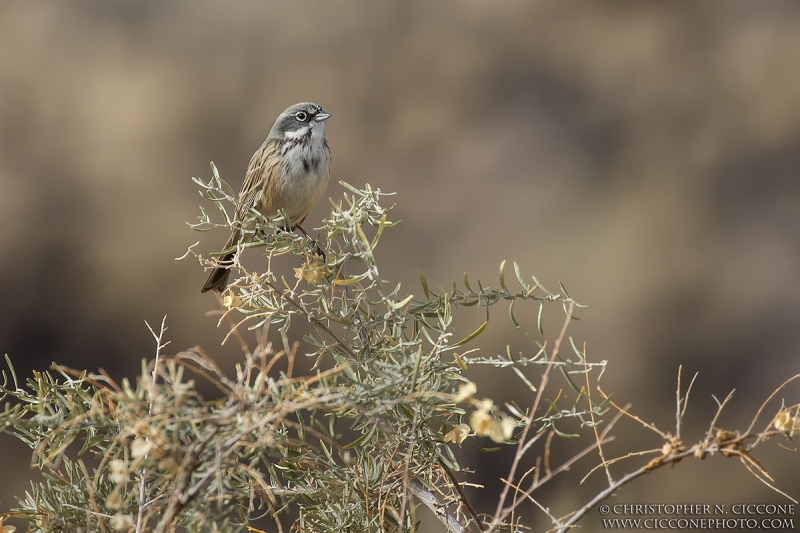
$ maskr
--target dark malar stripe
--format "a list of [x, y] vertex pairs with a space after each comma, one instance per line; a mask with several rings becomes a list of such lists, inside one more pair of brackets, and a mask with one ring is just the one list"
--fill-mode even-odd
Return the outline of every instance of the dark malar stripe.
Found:
[[301, 138], [297, 139], [288, 139], [284, 141], [281, 150], [281, 154], [285, 156], [289, 152], [295, 149], [300, 145], [301, 150], [308, 150], [310, 143], [311, 136], [310, 133]]

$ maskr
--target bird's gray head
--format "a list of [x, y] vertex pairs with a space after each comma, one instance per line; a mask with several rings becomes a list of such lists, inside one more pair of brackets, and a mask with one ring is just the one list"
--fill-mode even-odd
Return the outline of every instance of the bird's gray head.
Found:
[[324, 136], [325, 127], [324, 122], [332, 115], [324, 111], [322, 107], [317, 104], [308, 102], [303, 102], [291, 106], [284, 111], [276, 120], [269, 134], [268, 139], [276, 139], [280, 140], [295, 139], [303, 139], [315, 132]]

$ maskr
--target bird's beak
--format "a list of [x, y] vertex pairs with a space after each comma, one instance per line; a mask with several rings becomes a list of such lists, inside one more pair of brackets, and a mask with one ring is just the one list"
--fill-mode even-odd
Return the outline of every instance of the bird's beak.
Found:
[[323, 111], [323, 112], [316, 113], [318, 114], [313, 119], [317, 122], [323, 122], [332, 116], [331, 114]]

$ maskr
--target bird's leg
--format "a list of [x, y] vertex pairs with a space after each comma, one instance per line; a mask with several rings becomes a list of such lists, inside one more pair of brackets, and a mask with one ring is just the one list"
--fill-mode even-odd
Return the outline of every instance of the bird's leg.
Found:
[[319, 245], [318, 245], [316, 240], [311, 237], [302, 227], [299, 223], [295, 227], [295, 229], [299, 229], [301, 233], [307, 237], [312, 242], [316, 249], [316, 253], [322, 257], [323, 262], [327, 262], [326, 255]]

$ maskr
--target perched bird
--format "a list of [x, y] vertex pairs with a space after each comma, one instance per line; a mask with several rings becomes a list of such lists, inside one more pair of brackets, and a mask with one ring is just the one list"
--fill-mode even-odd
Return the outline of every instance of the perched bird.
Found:
[[291, 106], [279, 115], [264, 142], [251, 158], [237, 202], [234, 221], [234, 229], [224, 248], [217, 267], [212, 271], [202, 288], [201, 292], [212, 290], [221, 292], [226, 288], [235, 251], [224, 252], [237, 244], [241, 235], [240, 226], [249, 218], [251, 209], [255, 209], [267, 218], [275, 217], [281, 209], [289, 219], [287, 230], [293, 230], [301, 224], [310, 211], [323, 195], [329, 179], [330, 169], [330, 151], [325, 136], [325, 121], [332, 116], [315, 103], [303, 102]]

